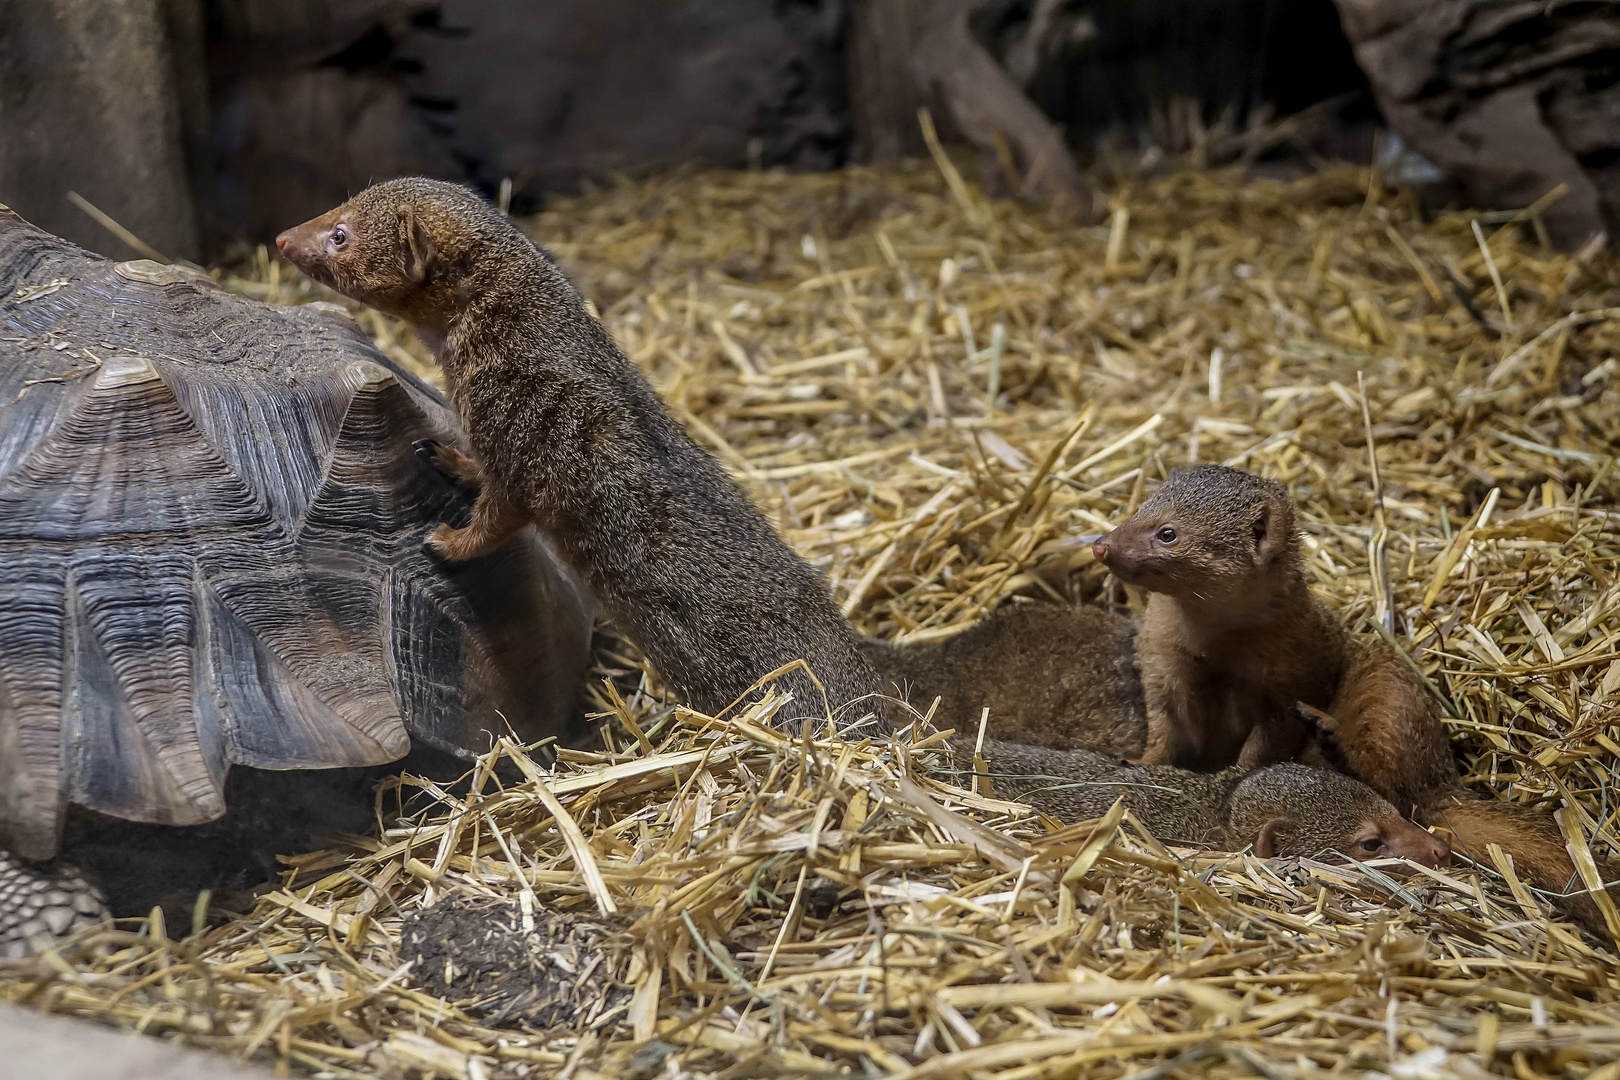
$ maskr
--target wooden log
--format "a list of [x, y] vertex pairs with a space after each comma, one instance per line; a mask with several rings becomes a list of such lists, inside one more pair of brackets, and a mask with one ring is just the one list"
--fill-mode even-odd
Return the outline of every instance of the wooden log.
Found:
[[1487, 207], [1523, 208], [1563, 186], [1563, 194], [1540, 212], [1550, 238], [1562, 248], [1575, 249], [1599, 236], [1620, 237], [1620, 37], [1620, 4], [1553, 5], [1525, 0], [1336, 0], [1345, 30], [1390, 126], [1413, 148], [1449, 175], [1469, 202]]
[[910, 59], [925, 21], [932, 0], [867, 0], [854, 4], [850, 16], [848, 73], [850, 110], [854, 134], [853, 156], [860, 161], [884, 161], [904, 157], [918, 157], [926, 153], [917, 120], [917, 109], [925, 102], [911, 73]]
[[935, 0], [912, 56], [912, 71], [925, 96], [941, 101], [958, 131], [984, 153], [999, 154], [998, 139], [1003, 141], [1021, 175], [1015, 179], [1021, 192], [1035, 197], [1060, 214], [1093, 221], [1101, 210], [1092, 190], [1070, 154], [1060, 129], [1044, 116], [972, 34], [969, 18], [986, 0]]

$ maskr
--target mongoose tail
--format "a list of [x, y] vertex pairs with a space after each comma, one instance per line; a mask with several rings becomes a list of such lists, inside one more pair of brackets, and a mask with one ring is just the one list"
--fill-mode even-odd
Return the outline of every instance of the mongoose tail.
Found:
[[[1450, 833], [1454, 850], [1485, 866], [1494, 865], [1487, 848], [1494, 843], [1512, 857], [1515, 870], [1537, 888], [1555, 895], [1554, 905], [1595, 936], [1607, 939], [1607, 925], [1599, 908], [1582, 881], [1555, 819], [1544, 810], [1476, 796], [1459, 787], [1431, 797], [1416, 808], [1415, 819]], [[1599, 858], [1596, 866], [1606, 886], [1620, 880], [1620, 868]], [[1620, 902], [1615, 887], [1608, 888], [1609, 895]]]
[[1307, 709], [1316, 719], [1328, 757], [1339, 759], [1346, 770], [1373, 787], [1405, 814], [1412, 814], [1419, 803], [1459, 785], [1456, 757], [1438, 705], [1410, 668], [1384, 640], [1363, 638], [1347, 642], [1348, 669], [1339, 692], [1327, 713]]
[[819, 575], [791, 549], [713, 457], [698, 447], [666, 411], [647, 379], [619, 350], [551, 257], [482, 197], [456, 184], [410, 177], [377, 184], [337, 208], [278, 237], [278, 249], [305, 274], [354, 299], [409, 322], [433, 350], [470, 444], [472, 456], [432, 449], [435, 466], [478, 488], [469, 526], [435, 530], [427, 545], [451, 562], [477, 557], [532, 522], [586, 581], [601, 604], [678, 694], [694, 707], [713, 714], [749, 694], [755, 680], [802, 659], [821, 682], [794, 671], [776, 684], [794, 695], [787, 721], [825, 713], [822, 686], [832, 708], [875, 695], [881, 685]]

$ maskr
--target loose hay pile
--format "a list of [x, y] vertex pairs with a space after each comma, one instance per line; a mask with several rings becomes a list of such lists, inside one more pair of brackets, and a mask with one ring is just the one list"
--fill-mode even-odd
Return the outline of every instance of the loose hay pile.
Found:
[[[1607, 255], [1570, 259], [1542, 250], [1533, 217], [1418, 221], [1406, 201], [1346, 168], [1285, 185], [1185, 174], [1121, 193], [1108, 227], [1057, 231], [1028, 209], [985, 202], [948, 172], [920, 166], [815, 176], [674, 173], [558, 205], [534, 223], [692, 432], [731, 465], [869, 632], [915, 640], [950, 634], [999, 604], [1057, 596], [1126, 603], [1075, 537], [1107, 528], [1174, 464], [1222, 459], [1284, 478], [1298, 499], [1311, 573], [1351, 621], [1390, 628], [1445, 703], [1473, 780], [1512, 800], [1558, 802], [1578, 856], [1617, 854], [1612, 769], [1620, 718], [1620, 387], [1620, 267]], [[1620, 1077], [1620, 989], [1612, 951], [1555, 922], [1505, 862], [1394, 879], [1380, 868], [1167, 851], [1125, 817], [1061, 828], [980, 791], [947, 786], [939, 730], [979, 719], [939, 716], [889, 744], [847, 743], [822, 727], [795, 741], [769, 729], [774, 701], [714, 720], [671, 708], [632, 657], [608, 653], [603, 753], [566, 753], [550, 774], [509, 744], [482, 763], [451, 814], [402, 819], [385, 791], [382, 837], [299, 858], [252, 915], [173, 944], [149, 928], [87, 938], [59, 954], [0, 966], [6, 997], [327, 1075], [385, 1077], [863, 1075], [1024, 1078], [1295, 1075], [1344, 1065], [1406, 1078], [1448, 1075]], [[545, 968], [525, 1002], [511, 980], [480, 983], [399, 930], [435, 900], [489, 912], [497, 951], [529, 929], [568, 943], [562, 971]], [[585, 1035], [489, 1027], [558, 1003], [596, 1025]], [[290, 302], [314, 294], [264, 260], [241, 290]], [[366, 325], [402, 359], [416, 347], [369, 313]], [[467, 987], [467, 1012], [415, 987]]]

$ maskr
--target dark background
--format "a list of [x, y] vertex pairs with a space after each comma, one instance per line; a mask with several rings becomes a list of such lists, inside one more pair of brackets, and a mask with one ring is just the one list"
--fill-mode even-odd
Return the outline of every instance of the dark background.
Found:
[[[325, 210], [372, 181], [409, 172], [469, 181], [495, 198], [506, 181], [512, 210], [532, 211], [550, 194], [677, 162], [809, 170], [922, 153], [916, 107], [932, 104], [949, 140], [951, 113], [919, 91], [909, 64], [930, 0], [0, 0], [0, 198], [36, 223], [104, 253], [127, 257], [133, 250], [66, 197], [73, 190], [164, 255], [212, 260]], [[1464, 194], [1479, 204], [1526, 205], [1562, 180], [1572, 186], [1569, 222], [1552, 222], [1574, 244], [1620, 212], [1620, 7], [1583, 0], [1551, 7], [1514, 0], [1336, 0], [986, 0], [973, 11], [971, 33], [1060, 131], [1077, 158], [1106, 184], [1130, 169], [1166, 166], [1191, 149], [1207, 165], [1244, 151], [1246, 166], [1373, 157], [1384, 119], [1463, 181]], [[1310, 119], [1260, 142], [1232, 138], [1302, 112]]]

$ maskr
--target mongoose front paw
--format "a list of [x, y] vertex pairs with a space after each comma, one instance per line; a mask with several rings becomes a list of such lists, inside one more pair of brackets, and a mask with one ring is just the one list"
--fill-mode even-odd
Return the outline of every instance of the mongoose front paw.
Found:
[[412, 443], [415, 454], [447, 481], [466, 490], [469, 495], [476, 496], [482, 488], [483, 480], [482, 470], [475, 461], [453, 448], [436, 439], [417, 439]]

